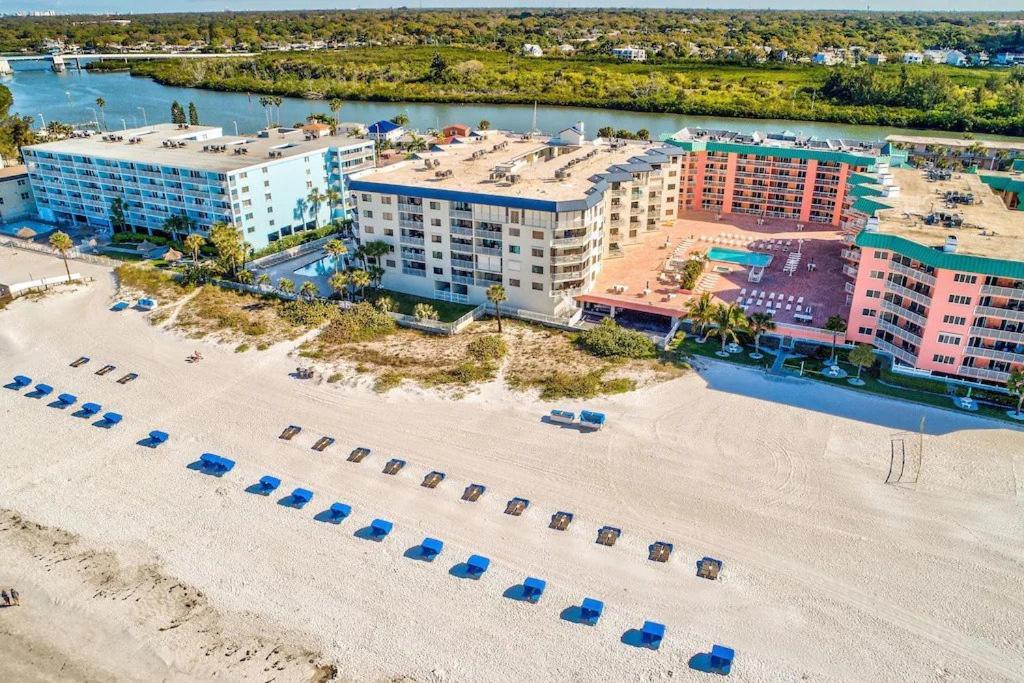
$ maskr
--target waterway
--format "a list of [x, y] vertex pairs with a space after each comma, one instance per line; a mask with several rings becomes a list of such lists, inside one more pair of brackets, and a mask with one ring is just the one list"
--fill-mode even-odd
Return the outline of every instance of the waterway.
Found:
[[[177, 101], [186, 107], [194, 101], [203, 124], [222, 126], [227, 134], [253, 132], [267, 125], [267, 114], [254, 95], [165, 86], [146, 78], [137, 78], [124, 73], [101, 74], [72, 70], [57, 75], [40, 62], [17, 62], [13, 74], [0, 79], [12, 92], [14, 99], [13, 112], [33, 117], [37, 124], [54, 120], [80, 125], [98, 119], [110, 131], [170, 119], [170, 103]], [[485, 118], [495, 128], [525, 131], [535, 128], [550, 134], [581, 120], [591, 135], [604, 125], [631, 130], [648, 129], [655, 139], [685, 127], [719, 128], [744, 132], [789, 130], [823, 138], [842, 138], [858, 140], [879, 140], [894, 133], [940, 136], [954, 133], [802, 121], [745, 119], [631, 112], [571, 107], [513, 105], [374, 102], [346, 102], [341, 113], [342, 121], [370, 123], [404, 113], [414, 129], [425, 130], [453, 123], [475, 125]], [[311, 113], [331, 114], [326, 102], [286, 97], [281, 107], [281, 121], [286, 124], [302, 121]], [[107, 102], [101, 112], [96, 105], [97, 97]], [[986, 135], [990, 140], [1002, 138]]]

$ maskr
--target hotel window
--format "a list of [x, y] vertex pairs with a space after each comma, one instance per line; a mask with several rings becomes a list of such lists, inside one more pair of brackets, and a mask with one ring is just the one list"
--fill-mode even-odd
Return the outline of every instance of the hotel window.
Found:
[[865, 308], [862, 311], [862, 315], [870, 317], [874, 317], [877, 316], [877, 309]]
[[432, 210], [439, 210], [440, 208], [440, 203], [435, 201], [431, 201], [430, 203], [429, 201], [429, 208]]
[[443, 257], [443, 252], [439, 251], [432, 251], [432, 257], [436, 259], [442, 259]]
[[873, 335], [873, 330], [872, 328], [864, 327], [859, 327], [858, 332], [860, 333], [858, 334], [869, 336]]
[[255, 227], [253, 226], [251, 226], [247, 228], [247, 233], [252, 233], [255, 231]]
[[364, 210], [363, 212], [363, 216], [367, 218], [372, 218], [373, 214], [372, 210]]
[[544, 267], [542, 266], [535, 265], [531, 266], [531, 272], [535, 274], [543, 274], [544, 272]]
[[267, 167], [263, 167], [261, 170], [264, 175], [268, 174], [269, 171]]
[[374, 233], [374, 228], [371, 226], [364, 226], [360, 229], [363, 233], [372, 234]]
[[514, 287], [520, 287], [520, 280], [518, 279], [510, 278], [508, 282], [509, 282], [509, 286]]
[[541, 248], [532, 248], [531, 251], [532, 256], [538, 258], [543, 258], [544, 254], [544, 250]]
[[881, 292], [877, 290], [870, 290], [870, 289], [865, 292], [867, 298], [881, 298]]
[[953, 365], [955, 362], [955, 357], [951, 356], [939, 354], [935, 354], [932, 359], [934, 362], [944, 364]]
[[947, 344], [952, 345], [960, 345], [961, 341], [961, 337], [953, 335], [945, 334], [940, 333], [937, 338], [939, 343]]
[[441, 220], [437, 218], [431, 218], [430, 221], [431, 226], [438, 227], [442, 226], [441, 225]]
[[393, 214], [389, 212], [383, 212], [382, 215], [382, 219], [385, 220], [392, 220], [393, 218]]
[[392, 198], [389, 196], [383, 196], [381, 199], [382, 204], [387, 205], [391, 205], [392, 203]]
[[536, 291], [543, 291], [544, 289], [543, 284], [538, 282], [534, 282], [533, 284], [532, 282], [532, 289]]
[[307, 181], [306, 183], [306, 187], [307, 189], [311, 189], [313, 186], [313, 185], [312, 181]]
[[387, 236], [392, 236], [395, 234], [394, 233], [393, 229], [388, 228], [384, 228], [384, 235]]
[[360, 196], [361, 201], [365, 201], [367, 202], [371, 201], [370, 195], [363, 192]]
[[440, 235], [431, 235], [431, 242], [439, 244], [443, 242], [442, 236]]
[[433, 270], [433, 274], [438, 275], [443, 275], [444, 273], [443, 268], [441, 267], [433, 267], [432, 270]]
[[949, 297], [949, 302], [954, 304], [969, 305], [971, 302], [971, 297], [960, 295], [951, 294]]
[[241, 192], [244, 193], [248, 193], [250, 190], [249, 186], [244, 186], [241, 188]]
[[391, 259], [387, 259], [385, 262], [387, 267], [389, 267], [394, 268], [396, 264], [395, 260]]
[[884, 277], [884, 272], [875, 270], [876, 271], [870, 271], [870, 277], [874, 279], [883, 279]]
[[943, 323], [961, 326], [966, 323], [966, 318], [962, 316], [944, 315], [943, 318]]
[[508, 232], [510, 237], [516, 237], [520, 236], [520, 229], [518, 228], [508, 228]]
[[511, 210], [509, 213], [509, 222], [517, 224], [521, 222], [520, 218], [521, 216], [520, 211], [516, 210]]
[[969, 274], [961, 273], [954, 273], [954, 281], [960, 283], [975, 284], [977, 281], [977, 276]]
[[532, 238], [538, 240], [543, 240], [544, 238], [544, 231], [535, 230], [533, 231], [532, 232]]
[[267, 213], [273, 213], [273, 208], [272, 206], [268, 206], [267, 209]]
[[264, 187], [270, 187], [270, 182], [269, 180], [265, 180], [263, 184], [264, 184]]
[[520, 254], [521, 252], [521, 247], [517, 245], [509, 245], [508, 250], [509, 248], [509, 253], [516, 254]]

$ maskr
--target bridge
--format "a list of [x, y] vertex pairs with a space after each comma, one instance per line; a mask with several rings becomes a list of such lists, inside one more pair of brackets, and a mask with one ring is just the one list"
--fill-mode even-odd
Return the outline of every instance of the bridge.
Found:
[[234, 53], [88, 53], [24, 55], [0, 57], [0, 74], [12, 74], [11, 62], [28, 62], [35, 61], [50, 62], [52, 70], [56, 72], [61, 72], [65, 71], [69, 62], [74, 64], [75, 69], [80, 69], [83, 61], [123, 60], [127, 63], [130, 60], [183, 59], [246, 57], [253, 57], [257, 53], [245, 52]]

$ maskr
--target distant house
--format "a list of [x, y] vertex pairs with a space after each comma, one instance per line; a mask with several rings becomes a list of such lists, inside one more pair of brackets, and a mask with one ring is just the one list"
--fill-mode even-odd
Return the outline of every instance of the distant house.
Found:
[[866, 56], [866, 62], [870, 65], [876, 66], [879, 65], [884, 64], [887, 60], [885, 55], [880, 53], [873, 53]]
[[544, 54], [542, 49], [539, 45], [526, 43], [522, 47], [522, 55], [529, 57], [540, 57]]
[[579, 146], [585, 142], [584, 123], [580, 121], [570, 127], [559, 131], [557, 138], [557, 144]]
[[366, 134], [367, 138], [372, 139], [379, 142], [384, 141], [395, 141], [402, 137], [406, 132], [404, 128], [388, 120], [382, 120], [368, 126]]
[[939, 64], [945, 62], [947, 53], [943, 50], [925, 50], [923, 53], [923, 62], [928, 63]]
[[1024, 65], [1024, 53], [1004, 52], [996, 55], [994, 63], [999, 66], [1005, 66]]
[[989, 64], [989, 56], [987, 52], [981, 51], [982, 52], [972, 53], [969, 57], [970, 64], [973, 66], [985, 66]]
[[946, 64], [959, 67], [968, 65], [968, 58], [966, 54], [958, 50], [952, 50], [946, 54]]
[[332, 126], [319, 122], [310, 122], [302, 127], [302, 131], [307, 139], [314, 139], [323, 137], [329, 134]]
[[917, 52], [908, 52], [903, 54], [903, 62], [906, 64], [922, 64], [924, 59], [923, 53]]
[[829, 50], [821, 51], [814, 54], [811, 59], [812, 63], [819, 65], [832, 65], [837, 64], [840, 60], [839, 56], [834, 52]]
[[646, 49], [633, 46], [622, 46], [611, 49], [611, 53], [615, 58], [628, 61], [642, 62], [646, 61], [647, 55]]
[[452, 138], [453, 137], [468, 137], [471, 133], [471, 129], [469, 126], [462, 124], [451, 124], [444, 127], [441, 132], [444, 137]]
[[560, 45], [558, 49], [562, 54], [569, 55], [573, 54], [577, 49], [571, 44], [566, 43]]

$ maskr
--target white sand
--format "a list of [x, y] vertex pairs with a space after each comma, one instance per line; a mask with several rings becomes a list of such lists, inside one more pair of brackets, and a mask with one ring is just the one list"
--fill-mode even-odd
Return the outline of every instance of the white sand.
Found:
[[[549, 406], [491, 385], [458, 403], [413, 390], [379, 396], [363, 389], [290, 379], [289, 346], [242, 354], [186, 340], [151, 327], [139, 312], [107, 313], [113, 287], [101, 269], [79, 265], [96, 283], [0, 311], [0, 379], [20, 372], [124, 414], [124, 423], [108, 431], [8, 389], [0, 389], [0, 506], [49, 528], [16, 525], [11, 511], [0, 517], [0, 584], [21, 587], [23, 605], [0, 613], [0, 679], [99, 679], [309, 679], [315, 664], [335, 664], [342, 680], [647, 680], [708, 678], [687, 668], [689, 658], [718, 642], [737, 648], [735, 680], [1022, 680], [1024, 671], [1024, 433], [966, 415], [913, 406], [802, 382], [772, 380], [752, 371], [718, 365], [673, 382], [587, 405], [608, 412], [611, 427], [593, 435], [540, 423]], [[891, 433], [915, 427], [927, 416], [923, 464], [917, 485], [885, 486]], [[629, 647], [619, 639], [647, 618], [667, 624], [667, 638], [658, 652]], [[559, 613], [588, 595], [606, 601], [606, 613], [593, 629], [562, 620]], [[206, 450], [238, 460], [235, 470], [219, 480], [185, 468]], [[548, 580], [548, 590], [536, 606], [501, 596], [530, 574]], [[491, 570], [478, 583], [453, 577], [448, 570], [473, 552], [492, 558]], [[445, 550], [433, 564], [402, 556], [429, 534], [445, 540]], [[353, 536], [376, 516], [392, 520], [396, 530], [381, 544]], [[353, 516], [336, 527], [312, 519], [336, 499], [352, 504]], [[725, 560], [719, 583], [696, 578], [693, 564], [705, 554]], [[295, 486], [311, 488], [317, 497], [301, 512], [275, 503]], [[282, 477], [282, 490], [266, 499], [243, 491], [264, 473]], [[647, 545], [658, 539], [676, 544], [666, 565], [647, 561]], [[134, 444], [154, 427], [170, 432], [171, 442], [154, 451]], [[624, 529], [613, 549], [594, 544], [596, 529], [605, 523]], [[523, 496], [533, 503], [520, 519], [502, 514], [507, 499]], [[546, 528], [556, 509], [577, 514], [567, 533]], [[435, 491], [419, 487], [422, 476], [434, 468], [449, 475]], [[477, 504], [458, 500], [470, 481], [489, 487]], [[409, 461], [396, 478], [379, 472], [390, 456]], [[359, 444], [374, 450], [360, 466], [343, 460]], [[309, 448], [324, 433], [338, 441], [322, 455]], [[276, 437], [291, 422], [305, 428], [291, 443]], [[141, 373], [129, 386], [114, 383], [121, 369]], [[188, 366], [183, 358], [199, 345], [207, 360]], [[119, 369], [99, 378], [92, 371], [108, 361]], [[67, 367], [79, 354], [93, 357], [83, 369]]]

